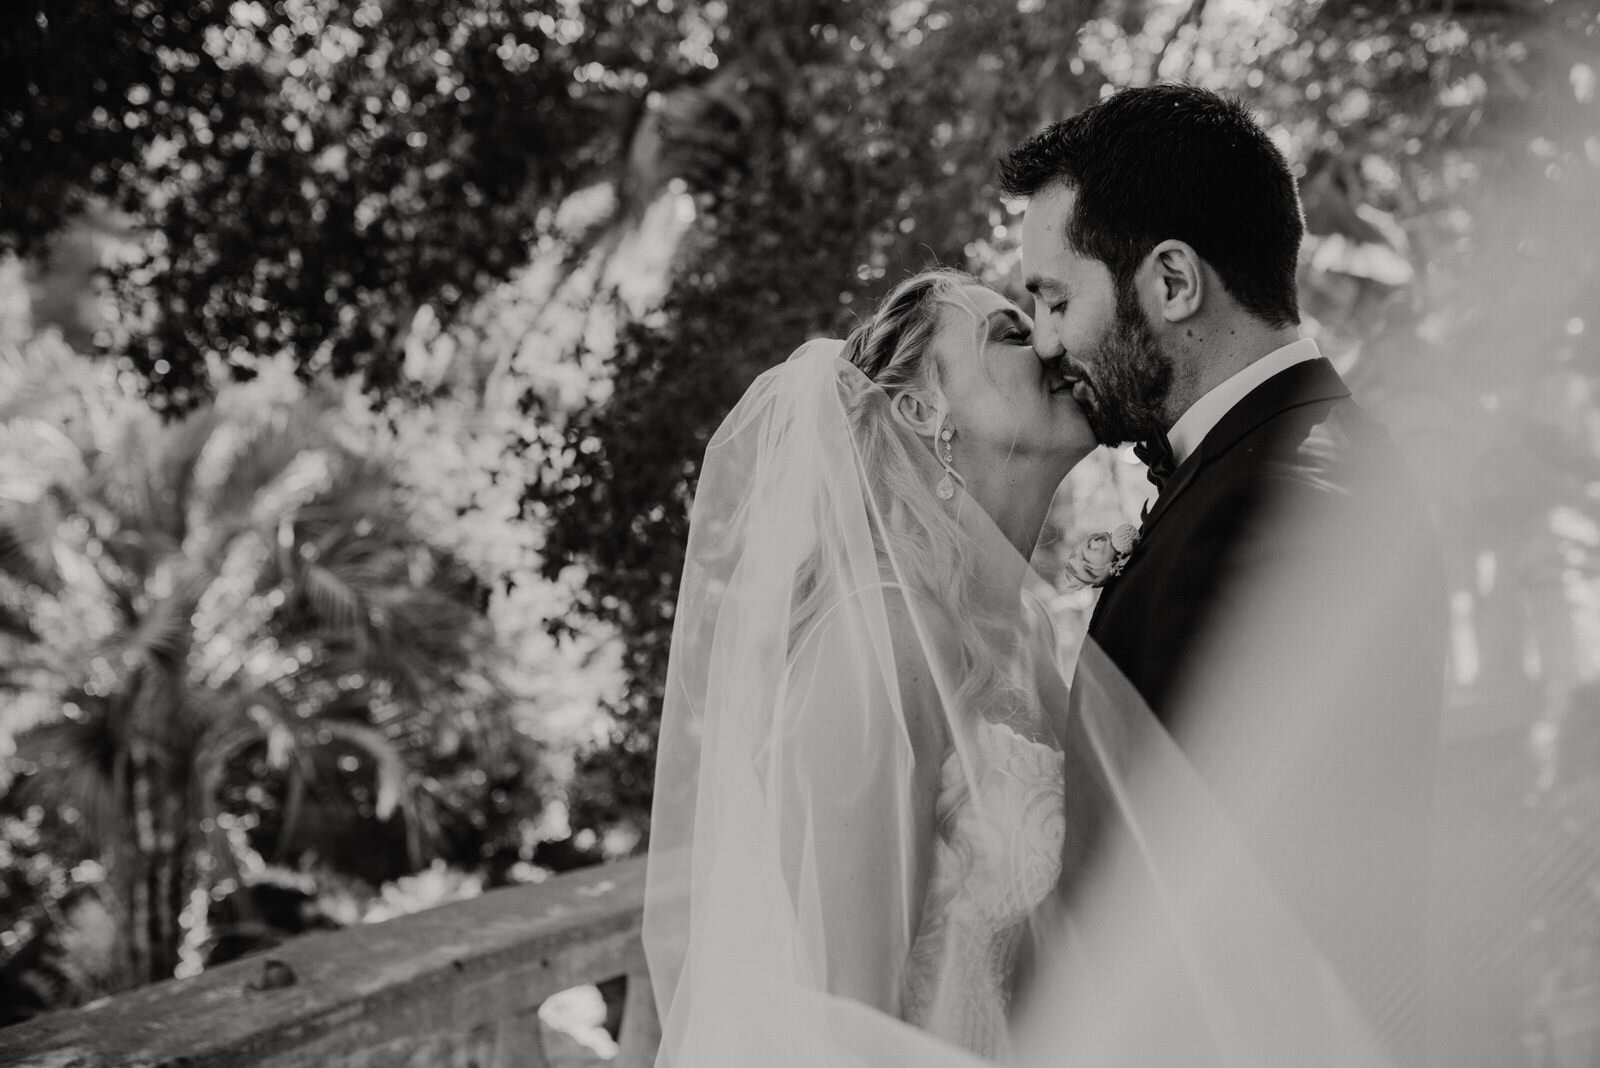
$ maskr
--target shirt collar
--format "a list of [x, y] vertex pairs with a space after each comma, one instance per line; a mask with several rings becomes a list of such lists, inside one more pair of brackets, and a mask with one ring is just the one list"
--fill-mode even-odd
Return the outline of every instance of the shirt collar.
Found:
[[1315, 341], [1308, 338], [1301, 338], [1274, 350], [1248, 365], [1209, 391], [1184, 412], [1168, 432], [1168, 439], [1174, 455], [1174, 464], [1181, 464], [1197, 449], [1206, 436], [1228, 412], [1258, 386], [1287, 368], [1320, 357], [1320, 351]]

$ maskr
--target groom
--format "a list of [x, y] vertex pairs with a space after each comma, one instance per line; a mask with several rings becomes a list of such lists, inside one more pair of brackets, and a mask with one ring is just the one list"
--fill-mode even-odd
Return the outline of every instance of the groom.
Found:
[[[1242, 106], [1195, 87], [1162, 85], [1119, 92], [1017, 146], [1000, 162], [1005, 192], [1028, 201], [1021, 238], [1026, 285], [1036, 302], [1034, 343], [1040, 359], [1059, 369], [1102, 444], [1134, 443], [1158, 490], [1124, 571], [1103, 588], [1088, 633], [1177, 741], [1226, 810], [1251, 813], [1247, 839], [1268, 878], [1403, 1063], [1421, 1059], [1423, 926], [1433, 750], [1441, 699], [1446, 617], [1439, 554], [1399, 453], [1310, 339], [1300, 339], [1295, 270], [1304, 224], [1296, 184], [1283, 156]], [[1069, 896], [1098, 835], [1068, 835], [1064, 890]], [[1273, 768], [1239, 766], [1237, 739], [1272, 736]]]

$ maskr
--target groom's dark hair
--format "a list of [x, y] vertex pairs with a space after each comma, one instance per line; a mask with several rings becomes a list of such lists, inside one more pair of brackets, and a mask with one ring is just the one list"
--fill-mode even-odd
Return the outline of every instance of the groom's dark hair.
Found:
[[1241, 103], [1191, 85], [1165, 84], [1122, 90], [1028, 139], [1000, 159], [1001, 185], [1007, 195], [1026, 199], [1060, 183], [1074, 190], [1077, 198], [1065, 237], [1079, 253], [1106, 263], [1121, 293], [1129, 286], [1136, 268], [1160, 240], [1175, 239], [1187, 243], [1217, 271], [1226, 290], [1249, 312], [1276, 327], [1299, 323], [1295, 268], [1304, 225], [1296, 183], [1285, 158]]

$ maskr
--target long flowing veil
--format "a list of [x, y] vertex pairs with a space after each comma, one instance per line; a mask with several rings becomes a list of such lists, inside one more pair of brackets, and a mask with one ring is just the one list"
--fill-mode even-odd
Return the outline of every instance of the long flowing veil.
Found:
[[[1024, 1063], [1041, 1065], [1160, 1066], [1348, 1066], [1366, 1068], [1400, 1063], [1365, 1004], [1329, 964], [1325, 946], [1313, 939], [1281, 888], [1263, 869], [1250, 834], [1262, 823], [1225, 809], [1176, 741], [1148, 710], [1135, 690], [1092, 641], [1085, 643], [1074, 679], [1073, 714], [1078, 737], [1111, 793], [1111, 828], [1052, 959], [1056, 964], [1033, 998], [1035, 1011], [1025, 1023]], [[1344, 933], [1360, 938], [1363, 925], [1352, 922]]]
[[[908, 959], [920, 925], [939, 828], [938, 798], [954, 774], [965, 776], [972, 807], [987, 803], [975, 727], [980, 721], [1052, 746], [1048, 729], [1024, 713], [1053, 664], [1053, 643], [1041, 612], [1027, 610], [1020, 589], [1026, 564], [973, 503], [940, 501], [932, 491], [940, 473], [928, 447], [894, 418], [886, 394], [838, 355], [839, 342], [812, 342], [756, 382], [710, 441], [694, 502], [660, 737], [645, 923], [646, 946], [664, 1033], [660, 1065], [972, 1063], [904, 1023]], [[922, 991], [933, 1006], [962, 991]]]
[[[965, 1065], [984, 1062], [907, 1023], [907, 972], [918, 935], [952, 775], [980, 811], [1007, 773], [978, 742], [981, 729], [1003, 729], [1060, 754], [1066, 770], [1066, 812], [1036, 814], [1070, 840], [1080, 798], [1105, 818], [1106, 836], [1064, 916], [1044, 903], [1031, 918], [1035, 963], [1017, 1001], [1017, 1060], [1038, 1065], [1382, 1065], [1401, 1062], [1353, 971], [1329, 965], [1330, 937], [1369, 935], [1371, 915], [1355, 909], [1346, 926], [1308, 930], [1303, 912], [1259, 861], [1256, 813], [1276, 810], [1222, 799], [1192, 759], [1207, 740], [1176, 742], [1092, 642], [1074, 666], [1059, 665], [1050, 620], [1024, 588], [1028, 565], [970, 500], [939, 501], [931, 490], [940, 475], [929, 449], [894, 418], [887, 395], [839, 356], [839, 342], [813, 341], [757, 380], [710, 441], [693, 506], [659, 744], [643, 937], [663, 1029], [659, 1067]], [[1307, 723], [1280, 716], [1291, 739], [1247, 715], [1248, 733], [1217, 742], [1270, 764], [1305, 740]], [[924, 994], [937, 1010], [959, 1011], [966, 992], [954, 986]], [[1316, 798], [1361, 797], [1359, 778]], [[1346, 716], [1357, 744], [1366, 721]], [[954, 944], [931, 947], [934, 956], [964, 952]]]

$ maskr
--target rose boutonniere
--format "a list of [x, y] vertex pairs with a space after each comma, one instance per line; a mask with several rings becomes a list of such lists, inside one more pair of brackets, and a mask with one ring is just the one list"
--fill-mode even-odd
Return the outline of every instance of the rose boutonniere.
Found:
[[1124, 524], [1109, 532], [1098, 532], [1088, 537], [1066, 560], [1064, 570], [1064, 583], [1070, 590], [1101, 586], [1110, 578], [1121, 573], [1139, 540], [1138, 530], [1131, 524]]

